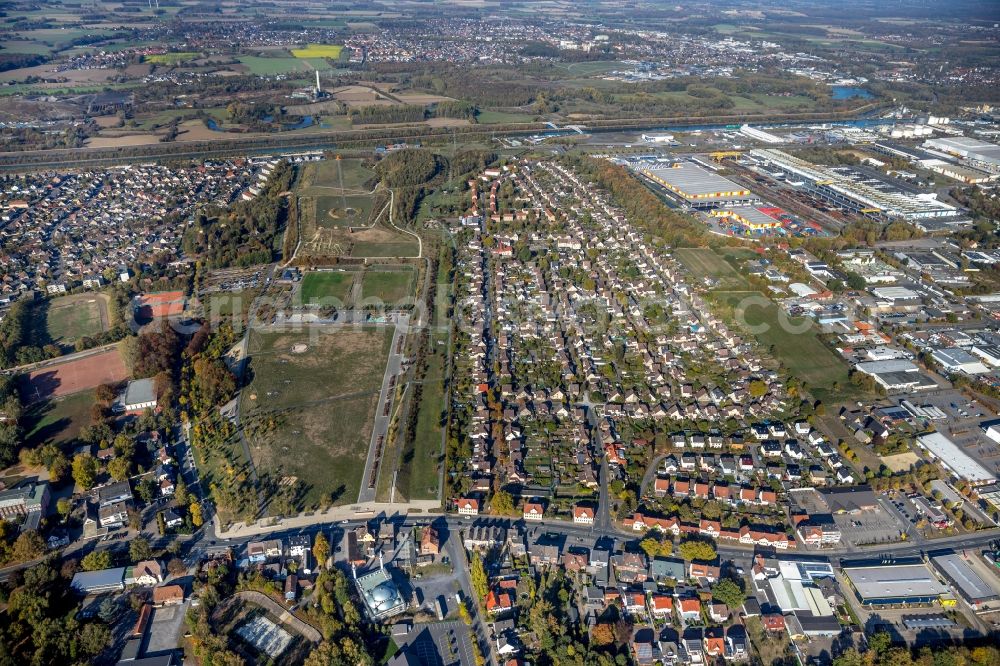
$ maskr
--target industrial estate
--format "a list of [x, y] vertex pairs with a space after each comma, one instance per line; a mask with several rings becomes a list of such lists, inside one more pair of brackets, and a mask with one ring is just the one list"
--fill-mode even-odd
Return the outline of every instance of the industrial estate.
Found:
[[599, 0], [312, 3], [169, 0], [45, 4], [12, 0], [0, 9], [0, 663], [44, 665], [575, 666], [649, 665], [1000, 666], [1000, 112], [1000, 5], [979, 0], [880, 3], [615, 3]]

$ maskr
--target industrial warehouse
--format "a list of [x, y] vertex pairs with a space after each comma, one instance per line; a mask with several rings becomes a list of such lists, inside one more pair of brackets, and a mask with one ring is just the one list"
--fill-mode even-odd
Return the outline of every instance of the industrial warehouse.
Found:
[[949, 594], [948, 588], [938, 580], [925, 564], [918, 560], [880, 561], [845, 563], [843, 571], [861, 603], [866, 606], [877, 605], [929, 604], [941, 600], [943, 596]]
[[951, 552], [931, 556], [930, 560], [935, 567], [952, 585], [969, 605], [978, 610], [983, 608], [990, 603], [1000, 600], [999, 582], [993, 573], [989, 571], [985, 564], [981, 562], [975, 562], [970, 558]]
[[840, 208], [875, 219], [884, 221], [894, 218], [900, 218], [910, 221], [927, 218], [956, 216], [959, 212], [955, 207], [937, 200], [936, 195], [932, 193], [915, 194], [901, 190], [849, 167], [827, 167], [816, 165], [779, 150], [767, 149], [750, 150], [750, 156], [759, 163], [780, 169], [802, 183], [805, 189]]
[[691, 162], [678, 162], [668, 166], [642, 169], [643, 174], [667, 190], [673, 199], [679, 203], [698, 209], [713, 209], [722, 205], [735, 206], [756, 204], [760, 200], [748, 189]]
[[946, 137], [926, 140], [922, 147], [943, 152], [950, 156], [958, 157], [967, 160], [971, 163], [994, 169], [1000, 166], [1000, 146], [969, 137]]

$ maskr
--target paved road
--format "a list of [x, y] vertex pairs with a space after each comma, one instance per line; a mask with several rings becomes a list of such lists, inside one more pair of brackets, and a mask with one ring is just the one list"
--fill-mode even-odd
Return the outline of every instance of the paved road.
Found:
[[399, 376], [404, 358], [402, 354], [406, 332], [408, 328], [409, 315], [400, 315], [395, 327], [388, 360], [377, 404], [374, 424], [358, 499], [359, 503], [375, 501], [379, 469], [372, 471], [378, 457], [380, 463], [384, 450], [391, 418], [392, 398], [395, 391], [395, 384], [390, 385], [392, 378]]

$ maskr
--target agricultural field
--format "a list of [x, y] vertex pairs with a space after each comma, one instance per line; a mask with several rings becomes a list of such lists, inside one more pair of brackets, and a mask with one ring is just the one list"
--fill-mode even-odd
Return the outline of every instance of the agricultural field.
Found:
[[70, 349], [79, 338], [96, 336], [110, 329], [108, 298], [105, 294], [85, 293], [83, 294], [60, 297], [39, 303], [36, 307], [36, 323], [45, 325], [35, 332], [42, 344], [58, 344], [64, 349]]
[[723, 257], [710, 248], [677, 248], [674, 252], [676, 257], [690, 272], [694, 278], [701, 280], [708, 278], [716, 281], [719, 288], [734, 290], [747, 288], [748, 284], [744, 277], [737, 272]]
[[410, 267], [400, 267], [394, 270], [369, 268], [362, 277], [361, 296], [363, 300], [374, 299], [390, 304], [396, 303], [405, 298], [412, 296], [414, 272]]
[[795, 377], [805, 383], [808, 390], [819, 400], [832, 402], [849, 397], [856, 388], [849, 380], [847, 365], [819, 339], [819, 328], [811, 319], [786, 317], [776, 304], [759, 292], [737, 291], [733, 292], [710, 292], [709, 296], [720, 308], [720, 315], [726, 320], [736, 325], [737, 330], [744, 330], [748, 327], [761, 328], [753, 333], [754, 337]]
[[339, 59], [344, 50], [342, 45], [309, 44], [306, 48], [291, 49], [292, 55], [297, 58], [320, 58]]
[[354, 284], [357, 273], [353, 271], [312, 271], [305, 274], [302, 280], [301, 291], [301, 297], [302, 303], [307, 305], [313, 302], [328, 302], [332, 299], [342, 303], [349, 302], [352, 288]]
[[312, 72], [312, 67], [301, 59], [290, 57], [240, 56], [239, 61], [252, 74], [260, 76], [273, 76], [279, 74], [301, 72]]
[[304, 483], [305, 491], [298, 508], [307, 509], [324, 503], [344, 504], [356, 501], [361, 486], [380, 388], [388, 358], [392, 336], [392, 328], [327, 327], [292, 333], [257, 331], [251, 334], [249, 348], [251, 383], [242, 391], [241, 418], [246, 430], [252, 457], [259, 474], [269, 473], [288, 481], [294, 479]]
[[147, 55], [143, 57], [144, 62], [161, 65], [175, 66], [177, 64], [198, 58], [200, 54], [195, 52], [167, 52], [169, 53]]

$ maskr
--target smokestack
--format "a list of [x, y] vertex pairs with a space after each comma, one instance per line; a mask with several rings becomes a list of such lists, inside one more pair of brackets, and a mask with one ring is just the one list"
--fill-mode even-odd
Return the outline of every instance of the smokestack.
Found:
[[318, 70], [315, 71], [316, 81], [316, 91], [317, 97], [321, 92], [321, 90], [320, 75]]

